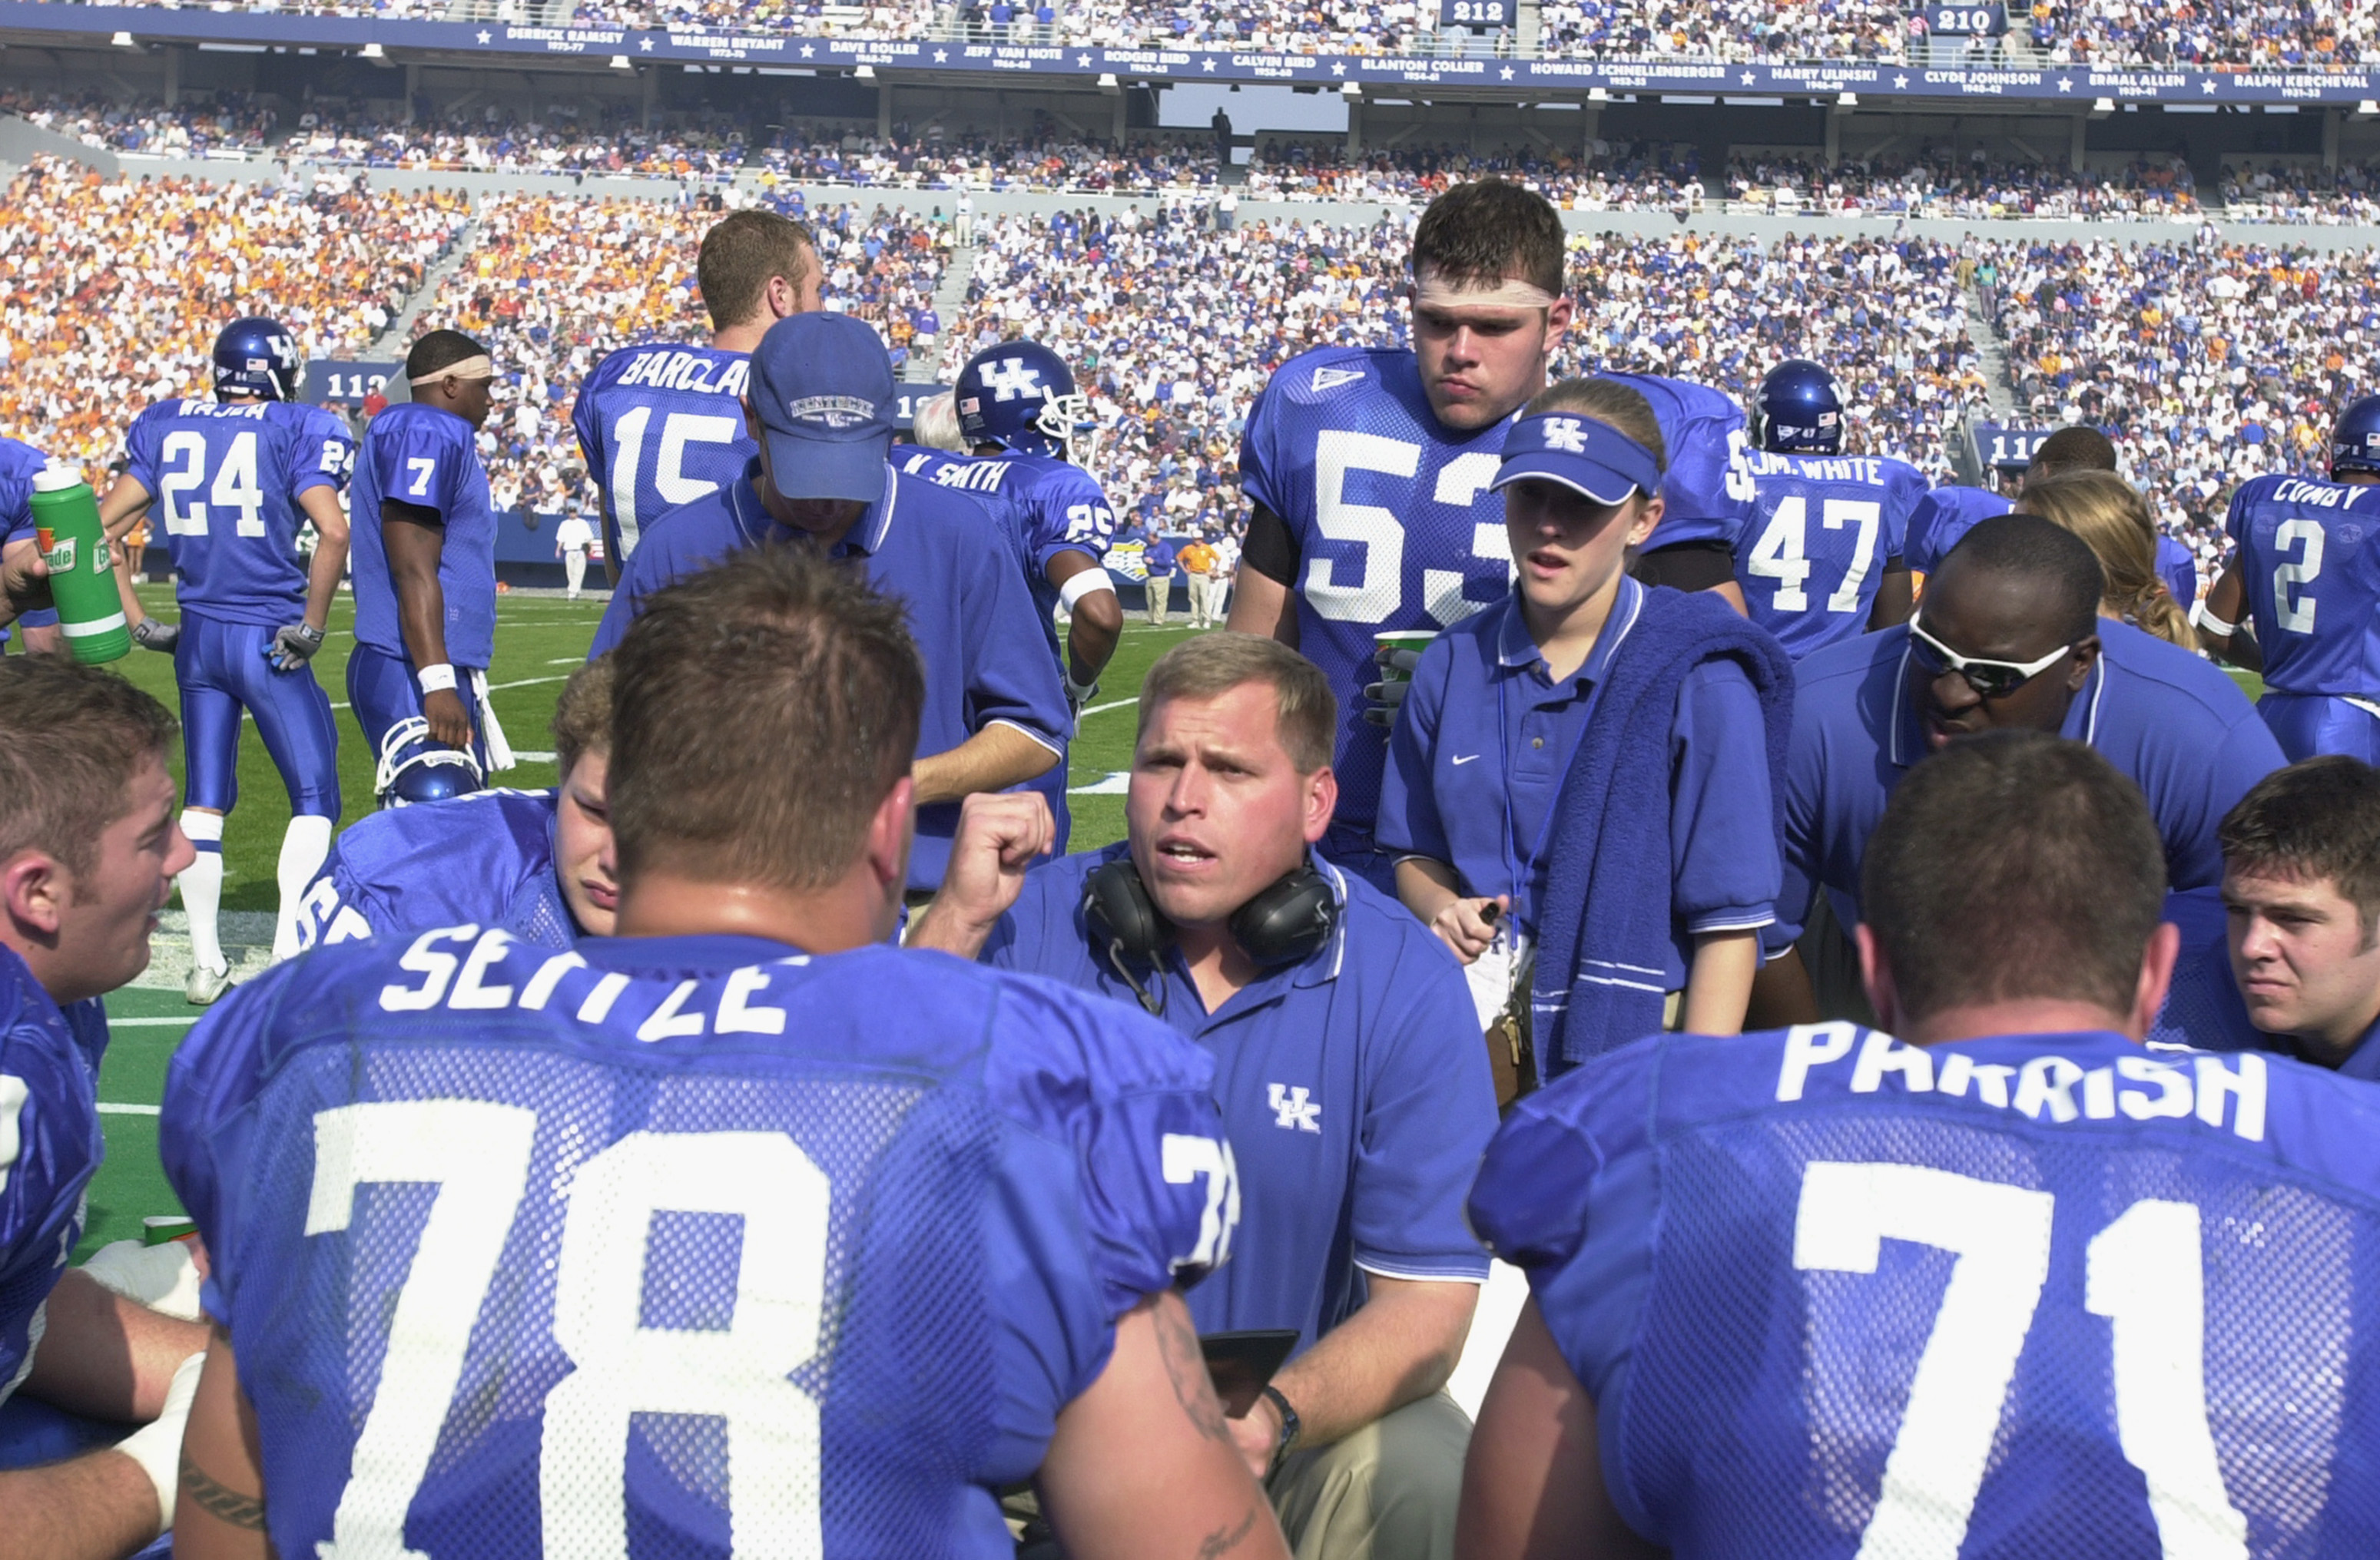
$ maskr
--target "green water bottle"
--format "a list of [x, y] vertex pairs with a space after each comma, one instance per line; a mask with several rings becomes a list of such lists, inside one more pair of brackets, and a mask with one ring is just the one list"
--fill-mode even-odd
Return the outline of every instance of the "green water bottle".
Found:
[[94, 492], [71, 467], [55, 462], [35, 476], [30, 502], [38, 544], [49, 563], [51, 589], [67, 647], [77, 661], [92, 664], [115, 661], [129, 653], [131, 640], [114, 574], [112, 552], [105, 540]]

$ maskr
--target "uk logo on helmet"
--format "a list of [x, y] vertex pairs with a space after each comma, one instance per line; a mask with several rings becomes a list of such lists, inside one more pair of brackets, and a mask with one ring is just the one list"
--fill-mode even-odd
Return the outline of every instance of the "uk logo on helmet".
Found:
[[996, 402], [1005, 402], [1019, 398], [1038, 399], [1044, 394], [1039, 372], [1018, 358], [1005, 358], [986, 365], [982, 373], [984, 386], [992, 391]]

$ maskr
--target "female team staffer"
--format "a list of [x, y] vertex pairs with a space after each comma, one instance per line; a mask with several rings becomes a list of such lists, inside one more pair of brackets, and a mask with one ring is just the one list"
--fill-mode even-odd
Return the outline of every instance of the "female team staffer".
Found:
[[[1712, 599], [1640, 585], [1624, 567], [1660, 518], [1665, 443], [1653, 409], [1634, 388], [1605, 380], [1570, 380], [1539, 393], [1511, 429], [1498, 477], [1518, 580], [1512, 596], [1449, 628], [1421, 656], [1392, 736], [1378, 839], [1397, 855], [1400, 897], [1471, 969], [1481, 1017], [1536, 1010], [1537, 1052], [1549, 1074], [1668, 1024], [1707, 1034], [1738, 1033], [1781, 879], [1774, 796], [1791, 703], [1791, 667], [1776, 642]], [[1526, 975], [1536, 948], [1535, 1004]]]
[[2015, 510], [2043, 518], [2079, 537], [2097, 558], [2107, 580], [2099, 615], [2128, 623], [2155, 636], [2193, 651], [2199, 647], [2185, 607], [2177, 601], [2156, 568], [2157, 532], [2147, 501], [2137, 490], [2112, 472], [2087, 468], [2028, 481]]

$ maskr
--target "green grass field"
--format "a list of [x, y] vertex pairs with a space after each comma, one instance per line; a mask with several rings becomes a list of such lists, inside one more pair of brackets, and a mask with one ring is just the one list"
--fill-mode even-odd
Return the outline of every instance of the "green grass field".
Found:
[[[157, 1109], [172, 1052], [202, 1010], [188, 1005], [178, 991], [130, 987], [107, 998], [115, 1033], [100, 1084], [108, 1156], [91, 1190], [88, 1226], [79, 1257], [106, 1241], [138, 1235], [142, 1217], [179, 1211], [157, 1162]], [[601, 615], [601, 602], [568, 603], [558, 598], [509, 596], [500, 599], [491, 695], [508, 738], [518, 751], [544, 751], [552, 744], [546, 726], [562, 683], [584, 657]], [[274, 867], [289, 813], [285, 791], [251, 727], [241, 744], [239, 801], [225, 828], [225, 910], [272, 913], [278, 906]], [[1137, 690], [1151, 660], [1187, 634], [1186, 628], [1155, 629], [1133, 621], [1072, 751], [1070, 786], [1093, 786], [1127, 768], [1132, 746]], [[372, 765], [345, 705], [345, 665], [352, 641], [352, 605], [345, 597], [334, 609], [329, 640], [314, 662], [315, 673], [337, 707], [345, 826], [372, 811]], [[1119, 793], [1073, 796], [1074, 849], [1094, 848], [1123, 835], [1123, 797]], [[173, 707], [176, 692], [170, 658], [137, 650], [118, 665], [133, 680]], [[508, 783], [531, 787], [553, 783], [551, 763], [526, 762], [504, 777]], [[169, 620], [175, 613], [168, 587], [142, 587], [143, 605]], [[701, 731], [700, 712], [687, 713], [689, 736]], [[183, 776], [179, 748], [171, 761], [177, 784]]]

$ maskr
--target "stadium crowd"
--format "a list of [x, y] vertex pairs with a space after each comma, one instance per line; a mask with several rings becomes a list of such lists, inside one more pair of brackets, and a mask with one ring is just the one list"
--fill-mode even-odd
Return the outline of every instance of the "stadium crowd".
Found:
[[[2340, 70], [2357, 68], [2373, 57], [2380, 34], [2370, 8], [2315, 5], [2298, 0], [2193, 0], [2173, 6], [2143, 4], [2141, 0], [2035, 0], [2031, 8], [2031, 35], [2050, 63], [2164, 67], [2196, 66], [2229, 69]], [[2022, 12], [2010, 6], [2011, 25], [2019, 24]]]
[[2370, 225], [2380, 222], [2380, 165], [2347, 163], [2330, 171], [2306, 162], [2275, 158], [2259, 166], [2252, 158], [2226, 167], [2223, 187], [2227, 220], [2332, 225]]
[[2218, 550], [2225, 499], [2235, 484], [2268, 471], [2317, 471], [2326, 461], [2329, 409], [2380, 386], [2380, 255], [2372, 250], [2301, 251], [2267, 244], [2131, 244], [2103, 240], [2083, 244], [1986, 243], [1979, 251], [1995, 268], [1990, 293], [2022, 404], [2040, 421], [2087, 421], [2108, 429], [2125, 457], [2127, 473], [2152, 495], [2161, 519], [2209, 557]]
[[479, 115], [460, 114], [439, 122], [407, 124], [304, 114], [277, 151], [283, 156], [314, 163], [433, 171], [538, 172], [722, 178], [743, 167], [747, 154], [741, 130], [731, 124], [713, 130], [691, 120], [648, 131], [625, 109], [583, 115], [570, 104], [548, 105], [544, 118], [525, 121], [490, 103]]
[[1847, 159], [1830, 169], [1816, 160], [1785, 151], [1732, 157], [1727, 175], [1729, 199], [1758, 208], [1820, 215], [1905, 215], [1962, 219], [2049, 218], [2187, 220], [2199, 212], [2193, 177], [2183, 159], [2143, 156], [2117, 172], [1992, 159], [1979, 150], [1962, 160], [1944, 151], [1912, 158]]
[[128, 175], [110, 182], [77, 164], [38, 156], [9, 183], [5, 199], [11, 219], [0, 227], [0, 425], [32, 436], [47, 453], [97, 473], [121, 453], [122, 430], [106, 403], [204, 392], [208, 346], [221, 319], [270, 312], [292, 327], [313, 357], [354, 356], [385, 327], [461, 233], [469, 215], [461, 199], [443, 193], [314, 196], [261, 185]]
[[13, 91], [0, 92], [0, 112], [18, 115], [33, 124], [94, 148], [144, 155], [200, 158], [222, 151], [249, 152], [265, 147], [278, 122], [277, 112], [250, 93], [198, 94], [170, 108], [158, 98], [137, 98], [128, 102], [91, 92], [69, 97]]

